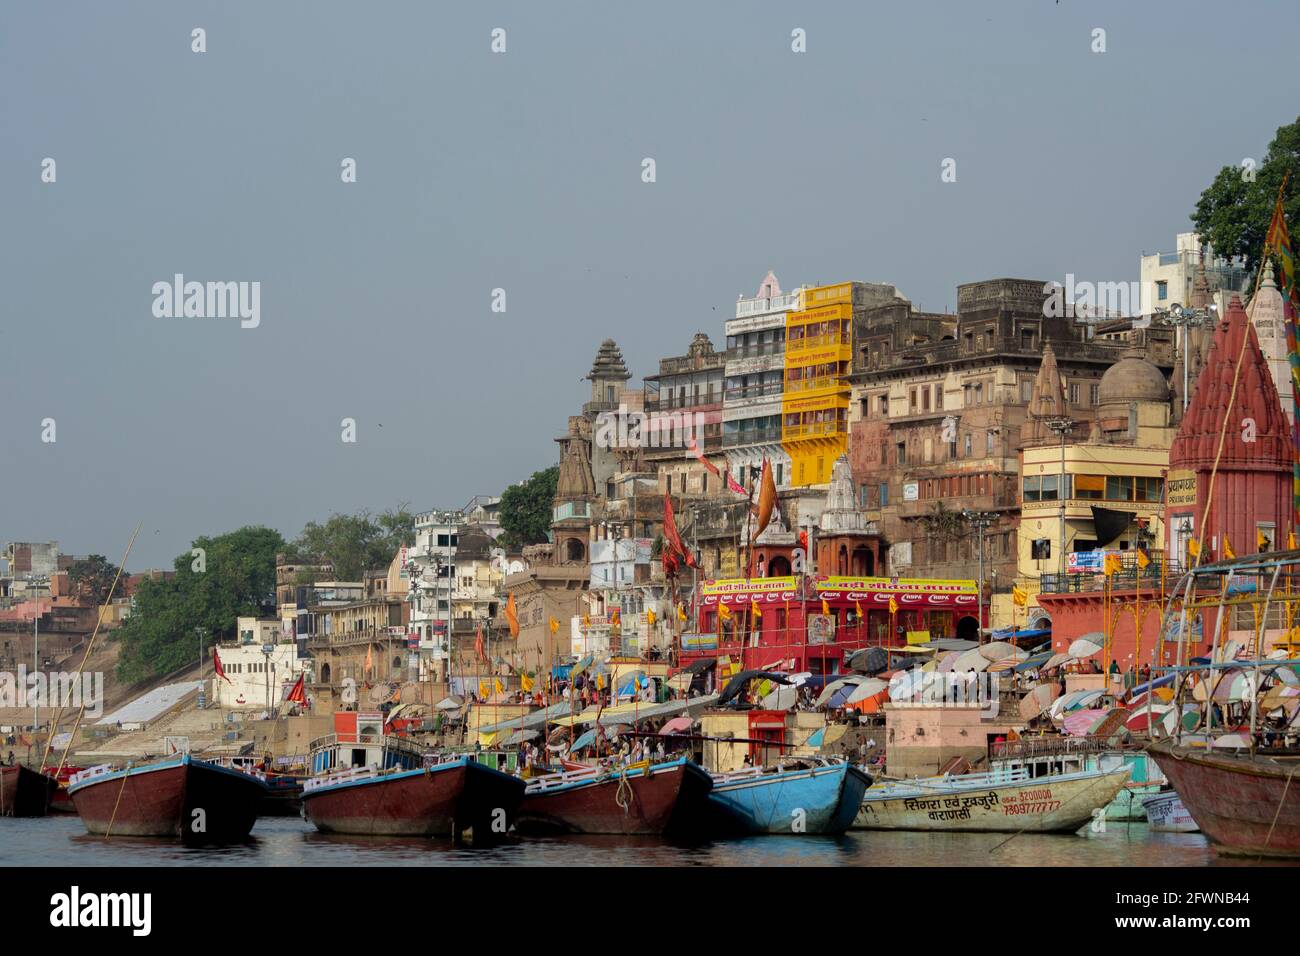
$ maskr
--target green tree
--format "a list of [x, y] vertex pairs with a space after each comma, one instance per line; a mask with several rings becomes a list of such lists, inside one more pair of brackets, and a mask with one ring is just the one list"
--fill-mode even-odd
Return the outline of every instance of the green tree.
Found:
[[[120, 569], [101, 555], [90, 555], [86, 558], [75, 561], [68, 569], [69, 581], [76, 596], [95, 605], [105, 604]], [[118, 582], [118, 589], [113, 596], [122, 597], [124, 582]]]
[[270, 612], [275, 606], [275, 555], [286, 548], [280, 532], [263, 527], [249, 526], [220, 536], [195, 538], [192, 550], [175, 559], [174, 578], [143, 581], [134, 595], [132, 613], [115, 635], [123, 644], [118, 666], [119, 679], [131, 683], [168, 673], [199, 659], [199, 640], [203, 641], [205, 661], [215, 640], [234, 637], [237, 616], [253, 616]]
[[553, 466], [542, 471], [536, 472], [526, 481], [506, 488], [501, 497], [500, 518], [503, 531], [499, 544], [508, 549], [517, 549], [524, 545], [541, 543], [549, 540], [552, 512], [559, 472], [559, 466]]
[[334, 514], [323, 523], [309, 522], [295, 542], [295, 548], [303, 553], [326, 558], [333, 564], [335, 576], [341, 580], [360, 580], [364, 571], [387, 567], [400, 547], [415, 543], [414, 517], [404, 505], [397, 509], [383, 512], [376, 516], [365, 510], [354, 515]]
[[1251, 176], [1242, 165], [1223, 167], [1210, 185], [1201, 195], [1190, 217], [1201, 240], [1212, 245], [1217, 255], [1244, 258], [1252, 283], [1260, 263], [1260, 259], [1280, 184], [1288, 170], [1291, 175], [1284, 197], [1284, 209], [1288, 225], [1294, 232], [1300, 214], [1300, 117], [1294, 122], [1278, 129], [1263, 158]]

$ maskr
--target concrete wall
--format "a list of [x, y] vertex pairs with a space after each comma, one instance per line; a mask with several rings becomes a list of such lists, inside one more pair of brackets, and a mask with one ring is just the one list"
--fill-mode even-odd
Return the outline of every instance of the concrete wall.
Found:
[[957, 756], [964, 757], [974, 765], [987, 767], [987, 757], [990, 741], [996, 736], [1005, 735], [1012, 726], [1023, 727], [1022, 723], [1009, 724], [1004, 720], [984, 720], [985, 705], [906, 706], [886, 705], [886, 772], [892, 776], [909, 777], [935, 774], [944, 763]]

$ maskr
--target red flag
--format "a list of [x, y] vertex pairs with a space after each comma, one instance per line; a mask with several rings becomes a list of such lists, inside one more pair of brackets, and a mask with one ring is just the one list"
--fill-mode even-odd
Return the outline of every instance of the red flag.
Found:
[[693, 437], [688, 440], [688, 449], [693, 453], [697, 460], [701, 462], [708, 471], [716, 477], [720, 477], [720, 470], [706, 458], [703, 454], [694, 438]]
[[228, 683], [232, 683], [226, 675], [223, 667], [216, 647], [214, 645], [213, 652], [215, 675], [218, 678], [225, 679]]
[[735, 493], [749, 498], [749, 493], [734, 478], [729, 471], [726, 476], [727, 489]]
[[671, 501], [671, 495], [666, 493], [664, 508], [664, 536], [676, 554], [681, 556], [686, 566], [693, 568], [697, 566], [693, 555], [689, 553], [682, 543], [675, 522]]
[[304, 675], [300, 675], [290, 691], [286, 698], [286, 702], [291, 702], [305, 704], [306, 699], [304, 679]]
[[763, 464], [758, 505], [758, 511], [756, 517], [756, 527], [753, 532], [751, 540], [756, 540], [770, 522], [776, 502], [776, 489], [770, 464], [765, 457]]
[[476, 628], [475, 652], [479, 659], [486, 660], [481, 621]]
[[677, 573], [679, 568], [677, 560], [671, 548], [663, 548], [661, 554], [663, 569], [666, 578], [673, 578]]

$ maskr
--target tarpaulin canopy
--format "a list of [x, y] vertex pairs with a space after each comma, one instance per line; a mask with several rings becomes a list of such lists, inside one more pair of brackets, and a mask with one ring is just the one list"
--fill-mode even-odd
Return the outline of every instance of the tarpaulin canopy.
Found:
[[1049, 652], [1034, 655], [1016, 664], [1014, 669], [1018, 672], [1035, 669], [1040, 667], [1050, 660], [1053, 655]]
[[659, 731], [660, 735], [668, 735], [678, 733], [684, 733], [690, 730], [694, 723], [693, 717], [685, 716], [679, 716], [667, 721]]

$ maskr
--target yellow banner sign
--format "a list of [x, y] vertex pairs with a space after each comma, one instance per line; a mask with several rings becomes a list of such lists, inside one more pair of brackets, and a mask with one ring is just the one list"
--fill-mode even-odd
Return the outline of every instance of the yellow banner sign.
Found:
[[782, 577], [743, 579], [723, 579], [704, 582], [700, 588], [701, 595], [707, 597], [724, 597], [740, 595], [769, 594], [774, 593], [791, 592], [796, 589], [796, 578], [792, 576]]
[[1195, 473], [1186, 469], [1174, 469], [1168, 473], [1166, 486], [1167, 502], [1168, 506], [1176, 506], [1195, 505], [1197, 498], [1197, 485]]

